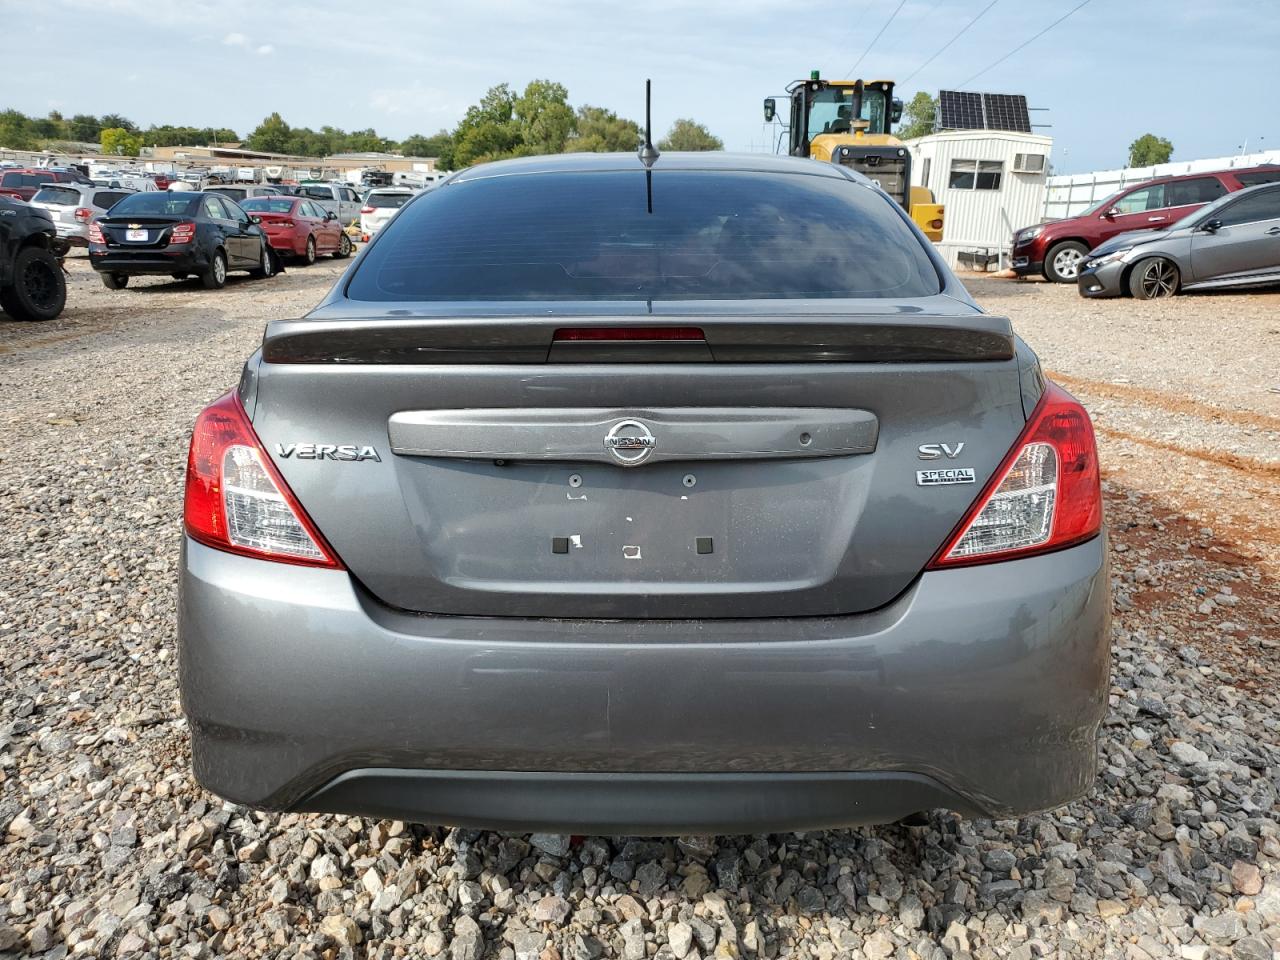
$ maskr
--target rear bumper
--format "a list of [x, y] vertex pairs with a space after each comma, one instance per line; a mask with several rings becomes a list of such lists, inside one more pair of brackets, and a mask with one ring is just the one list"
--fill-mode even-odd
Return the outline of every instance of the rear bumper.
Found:
[[271, 247], [279, 252], [294, 255], [301, 255], [305, 252], [307, 235], [298, 233], [294, 231], [276, 233], [267, 232], [266, 236]]
[[88, 225], [79, 223], [68, 223], [57, 221], [55, 225], [57, 236], [67, 242], [72, 246], [86, 247], [88, 243]]
[[131, 251], [104, 250], [100, 247], [90, 246], [90, 261], [93, 268], [98, 271], [131, 275], [168, 274], [179, 272], [200, 272], [208, 266], [208, 261], [201, 251], [189, 249], [169, 253], [162, 249]]
[[878, 611], [856, 616], [755, 620], [645, 621], [532, 620], [414, 615], [391, 610], [367, 596], [348, 574], [256, 561], [185, 542], [181, 576], [180, 657], [183, 702], [191, 727], [195, 773], [204, 786], [233, 801], [270, 809], [324, 810], [499, 829], [636, 834], [715, 833], [810, 829], [886, 821], [940, 805], [971, 815], [1011, 816], [1056, 806], [1087, 792], [1095, 776], [1095, 736], [1106, 707], [1109, 664], [1109, 599], [1103, 537], [1074, 548], [1018, 562], [926, 573], [902, 597]]

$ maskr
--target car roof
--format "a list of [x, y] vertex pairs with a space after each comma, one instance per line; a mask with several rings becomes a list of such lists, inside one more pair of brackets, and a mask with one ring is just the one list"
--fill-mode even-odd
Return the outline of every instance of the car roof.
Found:
[[[810, 159], [766, 154], [707, 152], [663, 152], [652, 168], [655, 173], [671, 170], [794, 174], [863, 180], [861, 176], [836, 164], [816, 162]], [[536, 174], [626, 171], [644, 170], [643, 166], [635, 153], [576, 153], [538, 156], [499, 161], [474, 166], [451, 177], [453, 183], [503, 176]]]

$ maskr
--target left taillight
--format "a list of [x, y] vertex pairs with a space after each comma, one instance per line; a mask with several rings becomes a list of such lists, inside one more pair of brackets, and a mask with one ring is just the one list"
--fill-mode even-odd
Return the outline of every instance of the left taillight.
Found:
[[1102, 511], [1099, 468], [1094, 432], [1087, 412], [1068, 392], [1050, 382], [1021, 435], [992, 478], [930, 564], [933, 569], [992, 562], [1047, 552], [1080, 543], [1097, 535], [1101, 529]]
[[342, 570], [340, 561], [303, 510], [263, 448], [235, 392], [223, 396], [200, 413], [193, 431], [186, 474], [184, 525], [191, 538], [214, 548], [261, 559]]
[[174, 225], [169, 237], [169, 245], [181, 245], [189, 243], [194, 239], [196, 229], [196, 225], [194, 221], [181, 221]]
[[88, 242], [94, 244], [105, 245], [106, 241], [102, 229], [98, 223], [92, 223], [89, 225], [88, 238]]

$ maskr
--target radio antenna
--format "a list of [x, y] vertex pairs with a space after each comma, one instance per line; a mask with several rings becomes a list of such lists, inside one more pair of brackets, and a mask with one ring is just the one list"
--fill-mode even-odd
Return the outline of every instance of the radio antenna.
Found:
[[647, 79], [646, 84], [645, 124], [644, 141], [639, 151], [639, 158], [646, 168], [651, 168], [660, 155], [652, 140], [651, 111], [651, 80]]

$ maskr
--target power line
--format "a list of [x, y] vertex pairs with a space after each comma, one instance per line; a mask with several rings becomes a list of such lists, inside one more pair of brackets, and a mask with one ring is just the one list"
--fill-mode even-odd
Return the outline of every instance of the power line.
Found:
[[1062, 16], [1012, 50], [959, 85], [956, 89], [962, 89], [984, 74], [1005, 61], [1059, 24], [1067, 19], [1090, 2], [1090, 0], [1084, 0]]
[[872, 40], [852, 67], [845, 76], [847, 78], [853, 75], [864, 58], [868, 54], [896, 17], [908, 0], [901, 0], [891, 15]]
[[1000, 0], [991, 0], [991, 2], [976, 15], [934, 54], [923, 63], [904, 80], [899, 83], [904, 85], [917, 75], [953, 44], [993, 7]]

